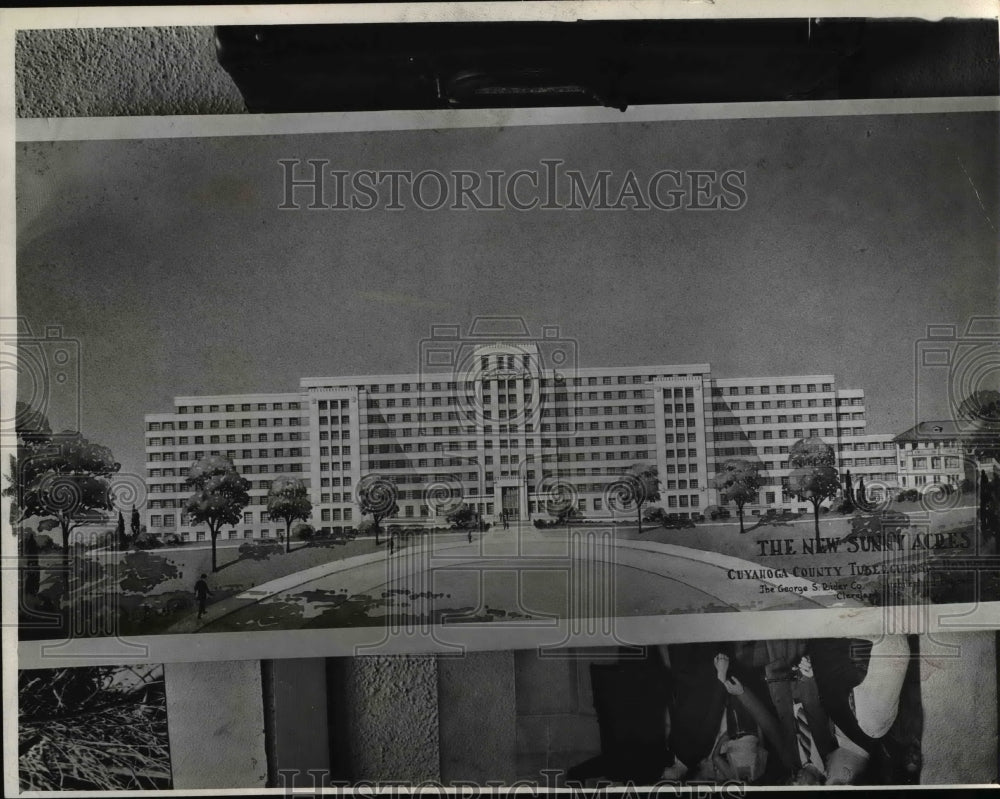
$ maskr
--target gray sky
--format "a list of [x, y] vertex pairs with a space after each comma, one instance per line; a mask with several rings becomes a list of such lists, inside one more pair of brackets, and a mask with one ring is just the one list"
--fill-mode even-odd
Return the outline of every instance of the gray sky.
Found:
[[[53, 324], [80, 343], [83, 433], [112, 447], [124, 470], [141, 473], [143, 413], [170, 410], [173, 395], [295, 390], [300, 376], [417, 372], [418, 345], [434, 324], [467, 324], [477, 315], [522, 315], [533, 332], [553, 323], [577, 343], [581, 366], [710, 362], [717, 377], [833, 372], [841, 387], [862, 387], [868, 395], [870, 432], [899, 432], [914, 423], [914, 346], [930, 323], [964, 324], [969, 316], [997, 314], [997, 117], [988, 113], [678, 122], [271, 137], [44, 143], [18, 145], [18, 312], [36, 331]], [[559, 158], [588, 175], [603, 169], [647, 177], [659, 169], [745, 169], [748, 203], [741, 212], [657, 211], [281, 211], [281, 158], [326, 158], [342, 169], [538, 170], [541, 158]], [[51, 404], [52, 427], [76, 426], [68, 402]], [[948, 413], [943, 394], [920, 410]]]

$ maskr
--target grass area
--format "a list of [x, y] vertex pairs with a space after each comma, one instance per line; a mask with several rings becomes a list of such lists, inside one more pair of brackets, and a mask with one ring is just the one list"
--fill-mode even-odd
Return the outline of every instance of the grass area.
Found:
[[149, 554], [164, 558], [177, 566], [179, 572], [176, 577], [166, 580], [157, 587], [156, 593], [177, 590], [193, 590], [194, 583], [202, 573], [208, 574], [208, 583], [212, 589], [241, 591], [279, 577], [326, 563], [376, 551], [373, 539], [358, 539], [344, 543], [317, 545], [307, 545], [301, 542], [294, 542], [290, 553], [284, 552], [284, 545], [276, 544], [264, 550], [257, 556], [241, 557], [237, 548], [217, 549], [217, 555], [220, 571], [211, 573], [211, 549], [181, 549], [160, 554], [153, 550]]
[[[320, 565], [376, 551], [373, 539], [363, 538], [346, 542], [309, 544], [294, 542], [290, 553], [285, 553], [283, 544], [255, 547], [252, 553], [241, 554], [237, 546], [221, 546], [217, 548], [218, 573], [211, 572], [211, 547], [198, 544], [164, 551], [88, 552], [76, 561], [77, 577], [73, 581], [72, 602], [66, 602], [66, 581], [62, 578], [62, 553], [47, 553], [40, 557], [41, 585], [39, 606], [54, 612], [71, 606], [74, 617], [87, 618], [89, 627], [97, 614], [104, 619], [96, 624], [97, 629], [116, 630], [121, 634], [148, 634], [162, 632], [180, 620], [196, 612], [193, 588], [201, 574], [207, 574], [213, 602], [233, 596], [262, 583]], [[22, 623], [22, 638], [60, 638], [60, 631], [47, 626], [33, 631]], [[112, 610], [105, 598], [114, 585], [122, 590], [116, 592], [118, 617], [115, 621], [105, 617]]]

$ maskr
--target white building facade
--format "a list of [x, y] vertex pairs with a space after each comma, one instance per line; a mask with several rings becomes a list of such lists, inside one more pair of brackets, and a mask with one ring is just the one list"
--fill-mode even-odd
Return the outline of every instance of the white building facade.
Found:
[[295, 392], [175, 398], [173, 412], [146, 415], [147, 525], [153, 533], [174, 532], [191, 541], [206, 537], [205, 525], [193, 526], [183, 515], [184, 479], [191, 463], [212, 453], [229, 457], [252, 487], [242, 523], [223, 530], [222, 538], [274, 538], [284, 527], [267, 519], [266, 496], [271, 480], [280, 475], [301, 477], [310, 490], [314, 527], [336, 534], [361, 522], [356, 495], [360, 482], [377, 479], [394, 494], [400, 510], [392, 522], [402, 525], [444, 524], [444, 515], [463, 501], [477, 509], [486, 521], [550, 518], [553, 508], [571, 504], [581, 516], [591, 518], [634, 517], [613, 489], [634, 464], [656, 466], [661, 483], [659, 506], [684, 518], [721, 502], [711, 480], [725, 459], [759, 460], [763, 470], [758, 502], [746, 508], [751, 516], [773, 509], [805, 510], [808, 506], [786, 491], [789, 447], [800, 438], [817, 435], [832, 446], [840, 462], [874, 488], [895, 487], [895, 451], [883, 448], [892, 438], [867, 433], [863, 391], [837, 388], [833, 375], [733, 378], [713, 378], [708, 364], [583, 368], [570, 364], [554, 365], [551, 355], [535, 344], [499, 342], [475, 348], [458, 362], [421, 373], [302, 379]]

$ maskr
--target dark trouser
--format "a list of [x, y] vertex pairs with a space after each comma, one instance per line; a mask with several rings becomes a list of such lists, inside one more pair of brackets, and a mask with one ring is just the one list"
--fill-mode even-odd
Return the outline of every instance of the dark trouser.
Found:
[[198, 597], [198, 616], [200, 617], [205, 614], [206, 611], [207, 597]]

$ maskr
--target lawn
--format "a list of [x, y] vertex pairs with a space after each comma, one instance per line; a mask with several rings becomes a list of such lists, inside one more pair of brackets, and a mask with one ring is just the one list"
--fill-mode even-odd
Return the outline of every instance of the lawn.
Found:
[[[211, 547], [200, 544], [162, 550], [133, 550], [125, 552], [91, 551], [76, 559], [77, 576], [73, 581], [72, 602], [65, 602], [66, 584], [61, 575], [61, 553], [45, 554], [40, 558], [41, 576], [40, 605], [53, 611], [72, 605], [74, 618], [72, 625], [78, 630], [93, 630], [95, 635], [159, 633], [195, 612], [194, 585], [201, 574], [207, 574], [214, 602], [233, 596], [262, 583], [315, 566], [376, 551], [374, 539], [364, 538], [346, 542], [309, 544], [294, 542], [290, 553], [284, 552], [284, 545], [273, 544], [254, 547], [252, 551], [241, 553], [238, 547], [224, 542], [217, 549], [218, 572], [211, 573]], [[22, 618], [22, 638], [60, 638], [65, 631], [48, 626], [33, 630]], [[111, 591], [117, 600], [118, 617], [116, 621], [107, 617], [110, 607], [106, 600]]]

